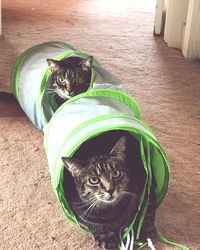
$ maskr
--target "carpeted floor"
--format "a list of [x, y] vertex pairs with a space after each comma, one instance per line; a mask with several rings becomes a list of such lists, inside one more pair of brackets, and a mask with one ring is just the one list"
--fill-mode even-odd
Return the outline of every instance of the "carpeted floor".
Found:
[[[124, 1], [116, 0], [93, 0], [47, 1], [29, 0], [23, 1], [16, 0], [12, 1], [3, 1], [3, 35], [0, 39], [0, 90], [8, 89], [10, 69], [17, 56], [25, 49], [37, 43], [52, 40], [60, 40], [68, 42], [79, 48], [90, 52], [94, 55], [112, 72], [127, 84], [132, 94], [141, 106], [143, 118], [155, 132], [165, 150], [171, 162], [171, 178], [169, 191], [164, 202], [159, 209], [157, 217], [157, 226], [160, 232], [173, 241], [184, 243], [194, 250], [200, 249], [200, 208], [200, 197], [199, 193], [200, 175], [200, 100], [200, 62], [192, 62], [186, 61], [178, 50], [168, 48], [161, 38], [152, 36], [155, 1], [151, 0], [128, 0]], [[58, 203], [51, 186], [47, 162], [43, 146], [43, 136], [33, 126], [18, 106], [14, 103], [0, 101], [0, 237], [0, 250], [23, 249], [44, 249], [87, 250], [98, 249], [90, 236], [66, 219]], [[156, 241], [157, 249], [174, 249]]]

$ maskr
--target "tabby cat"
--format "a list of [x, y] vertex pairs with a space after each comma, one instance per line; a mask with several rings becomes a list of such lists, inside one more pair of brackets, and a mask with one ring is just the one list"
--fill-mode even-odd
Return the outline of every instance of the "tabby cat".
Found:
[[51, 59], [47, 59], [48, 64], [52, 72], [51, 79], [51, 83], [52, 91], [56, 93], [56, 99], [60, 104], [74, 96], [86, 91], [89, 88], [91, 79], [92, 69], [93, 57], [91, 56], [85, 59], [83, 59], [79, 57], [72, 56], [59, 61]]
[[[92, 69], [93, 57], [91, 56], [85, 59], [78, 57], [73, 56], [66, 58], [59, 61], [52, 59], [47, 59], [47, 62], [52, 72], [50, 82], [51, 83], [47, 91], [48, 93], [57, 95], [55, 97], [58, 104], [61, 105], [65, 101], [76, 95], [86, 91], [89, 88], [91, 79]], [[8, 101], [16, 101], [13, 94], [8, 93], [4, 92], [0, 92], [0, 99]]]
[[[114, 146], [108, 152], [96, 156], [92, 156], [87, 159], [83, 160], [86, 151], [98, 148], [94, 144], [90, 142], [82, 149], [82, 153], [77, 155], [79, 159], [62, 157], [65, 167], [65, 178], [68, 178], [67, 183], [64, 184], [65, 195], [74, 213], [80, 222], [89, 228], [99, 246], [108, 249], [117, 249], [119, 242], [119, 238], [120, 230], [127, 227], [131, 222], [137, 210], [137, 206], [144, 182], [144, 171], [139, 166], [142, 161], [138, 158], [139, 148], [135, 142], [133, 144], [128, 137], [123, 135], [113, 144]], [[154, 223], [155, 217], [155, 186], [152, 185], [149, 205], [144, 223], [142, 228], [140, 240], [144, 240], [154, 235], [155, 229]], [[97, 141], [103, 145], [111, 139], [112, 131], [104, 136], [101, 141]], [[129, 160], [134, 160], [131, 165]], [[71, 194], [67, 193], [68, 188]], [[75, 191], [73, 190], [73, 181]], [[71, 175], [72, 181], [69, 180]], [[132, 152], [130, 157], [129, 152]], [[134, 149], [135, 154], [132, 153]], [[137, 228], [137, 221], [135, 225]]]

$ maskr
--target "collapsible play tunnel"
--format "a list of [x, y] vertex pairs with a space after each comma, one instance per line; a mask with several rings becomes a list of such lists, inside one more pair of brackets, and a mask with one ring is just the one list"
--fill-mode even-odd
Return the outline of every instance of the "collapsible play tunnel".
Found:
[[46, 58], [52, 58], [57, 60], [72, 56], [78, 56], [85, 59], [89, 54], [77, 50], [68, 44], [57, 42], [49, 42], [32, 47], [20, 55], [13, 67], [11, 76], [13, 91], [19, 103], [29, 118], [37, 128], [44, 131], [45, 148], [48, 160], [50, 173], [53, 187], [64, 211], [68, 218], [79, 224], [69, 205], [65, 196], [63, 185], [66, 181], [64, 173], [64, 167], [61, 157], [73, 157], [83, 144], [109, 131], [126, 131], [138, 141], [140, 149], [139, 152], [145, 174], [145, 178], [144, 185], [137, 211], [128, 230], [130, 231], [136, 220], [139, 221], [136, 236], [138, 239], [148, 206], [150, 190], [152, 182], [152, 177], [154, 177], [156, 182], [156, 199], [157, 207], [161, 203], [167, 191], [169, 179], [169, 162], [164, 152], [150, 128], [140, 119], [140, 109], [136, 102], [130, 96], [124, 84], [118, 79], [104, 68], [94, 59], [92, 71], [92, 75], [89, 89], [85, 92], [71, 98], [59, 107], [57, 105], [53, 95], [47, 91], [50, 87], [50, 77], [51, 73], [46, 62]]
[[[109, 131], [128, 131], [133, 137], [137, 139], [140, 146], [140, 155], [146, 175], [144, 185], [143, 192], [139, 203], [138, 210], [129, 229], [130, 231], [136, 220], [140, 222], [137, 231], [137, 238], [139, 238], [140, 232], [146, 213], [152, 180], [153, 174], [156, 181], [156, 200], [157, 206], [161, 203], [167, 191], [169, 176], [169, 163], [165, 154], [152, 131], [139, 119], [139, 109], [136, 103], [132, 98], [120, 91], [109, 89], [93, 89], [73, 98], [62, 105], [56, 112], [44, 130], [45, 138], [45, 146], [53, 187], [64, 211], [68, 218], [77, 223], [79, 223], [68, 204], [63, 186], [66, 181], [64, 173], [64, 167], [61, 156], [72, 157], [84, 143]], [[134, 147], [132, 152], [134, 155]]]
[[[52, 94], [50, 80], [51, 71], [48, 66], [46, 59], [50, 58], [54, 59], [59, 60], [72, 56], [83, 58], [83, 59], [88, 57], [87, 53], [79, 51], [68, 44], [60, 42], [48, 42], [39, 44], [32, 47], [23, 52], [17, 59], [15, 64], [13, 65], [11, 73], [11, 79], [12, 89], [15, 96], [22, 108], [29, 118], [38, 129], [42, 130], [47, 123], [48, 123], [58, 106], [55, 100], [55, 96]], [[95, 76], [93, 69], [90, 86], [91, 84], [91, 88], [95, 77], [97, 81], [97, 85], [101, 81], [101, 76]], [[116, 81], [115, 77], [108, 73], [108, 78], [113, 78], [113, 81], [120, 82]], [[94, 67], [98, 68], [98, 64], [94, 58]], [[103, 75], [106, 77], [106, 70]]]

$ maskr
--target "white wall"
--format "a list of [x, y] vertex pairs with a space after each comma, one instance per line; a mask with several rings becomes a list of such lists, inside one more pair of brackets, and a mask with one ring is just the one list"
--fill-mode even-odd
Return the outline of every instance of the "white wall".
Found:
[[[164, 39], [169, 47], [172, 47], [181, 49], [183, 54], [185, 58], [190, 59], [196, 59], [200, 58], [200, 0], [157, 0], [157, 6], [163, 6], [156, 9], [155, 22], [155, 27], [159, 28], [162, 24], [163, 16], [161, 19], [160, 15], [166, 12], [165, 26], [164, 31]], [[160, 30], [158, 28], [158, 33], [155, 34], [161, 34], [159, 32]]]

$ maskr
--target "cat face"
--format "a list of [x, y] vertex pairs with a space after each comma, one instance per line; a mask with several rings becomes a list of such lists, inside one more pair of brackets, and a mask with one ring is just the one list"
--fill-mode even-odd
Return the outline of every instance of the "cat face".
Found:
[[125, 160], [126, 138], [122, 136], [113, 148], [110, 153], [106, 155], [96, 156], [86, 162], [81, 162], [75, 159], [63, 157], [62, 159], [66, 168], [70, 171], [75, 180], [76, 185], [80, 198], [84, 201], [90, 201], [92, 200], [105, 205], [114, 204], [120, 200], [124, 196], [126, 191], [128, 191], [129, 179], [127, 171], [125, 165]]
[[47, 59], [48, 64], [52, 72], [52, 86], [55, 90], [56, 94], [63, 99], [66, 100], [78, 94], [86, 91], [89, 87], [90, 82], [91, 78], [91, 71], [93, 59], [92, 55], [86, 59], [84, 59], [77, 57], [69, 57], [60, 61], [58, 61], [51, 59]]

